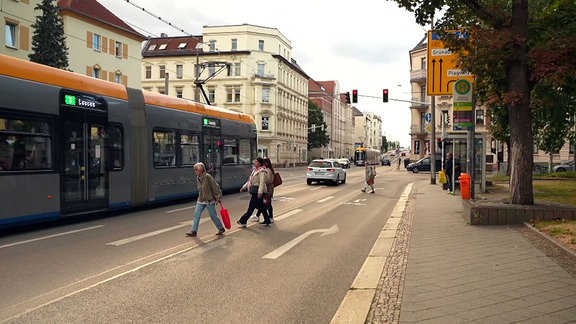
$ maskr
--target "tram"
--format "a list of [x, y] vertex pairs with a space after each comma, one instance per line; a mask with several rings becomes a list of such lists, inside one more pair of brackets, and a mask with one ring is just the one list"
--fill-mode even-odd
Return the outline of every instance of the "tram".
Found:
[[0, 55], [0, 212], [0, 229], [34, 223], [40, 223], [74, 216], [140, 207], [162, 202], [170, 202], [197, 196], [197, 179], [192, 165], [202, 161], [224, 191], [238, 190], [250, 174], [253, 159], [257, 156], [257, 128], [252, 116], [221, 108], [141, 90], [6, 56]]
[[368, 161], [370, 165], [380, 164], [380, 153], [378, 150], [364, 147], [357, 147], [355, 148], [354, 157], [354, 162], [356, 166], [364, 166], [365, 162]]

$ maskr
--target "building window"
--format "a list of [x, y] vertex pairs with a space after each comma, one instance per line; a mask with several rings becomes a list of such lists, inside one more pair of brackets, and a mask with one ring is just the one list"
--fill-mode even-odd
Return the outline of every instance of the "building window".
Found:
[[263, 132], [265, 130], [269, 130], [269, 117], [267, 116], [263, 116], [262, 119], [262, 128]]
[[157, 48], [160, 50], [165, 50], [166, 49], [168, 44], [162, 44]]
[[95, 78], [100, 79], [101, 75], [101, 69], [97, 67], [94, 67], [93, 70], [92, 76]]
[[227, 102], [230, 103], [240, 102], [240, 88], [238, 87], [228, 87], [227, 90]]
[[166, 70], [165, 65], [160, 65], [159, 68], [159, 73], [160, 71], [159, 76], [162, 80], [163, 79], [166, 77]]
[[209, 75], [209, 77], [214, 76], [216, 72], [216, 68], [214, 64], [210, 63], [208, 67]]
[[179, 98], [183, 98], [183, 88], [181, 87], [177, 87], [176, 90], [176, 97]]
[[165, 88], [163, 87], [159, 87], [158, 89], [158, 93], [163, 94], [165, 94]]
[[260, 51], [264, 51], [264, 40], [259, 40], [258, 44], [258, 48]]
[[183, 65], [179, 64], [176, 67], [176, 71], [177, 77], [178, 79], [182, 79], [183, 77]]
[[476, 111], [476, 124], [479, 125], [484, 125], [485, 116], [484, 114], [484, 110], [480, 109], [479, 109], [477, 110]]
[[261, 63], [258, 63], [257, 68], [257, 75], [261, 77], [263, 77], [264, 76], [265, 64]]
[[211, 40], [209, 43], [209, 51], [211, 52], [215, 52], [217, 50], [216, 47], [216, 42], [215, 40]]
[[115, 80], [114, 78], [115, 83], [121, 84], [122, 82], [122, 74], [120, 73], [115, 73]]
[[424, 58], [421, 58], [421, 70], [426, 70], [427, 68], [427, 61], [426, 57], [422, 57]]
[[266, 86], [262, 88], [262, 102], [265, 103], [269, 103], [270, 101], [270, 87]]
[[149, 46], [148, 50], [151, 51], [156, 49], [156, 44], [153, 44]]
[[234, 37], [231, 41], [231, 50], [233, 51], [237, 51], [237, 39], [235, 38]]
[[9, 47], [16, 48], [17, 41], [16, 37], [17, 37], [16, 31], [17, 33], [17, 25], [12, 23], [6, 22], [5, 29], [5, 45]]
[[210, 102], [213, 103], [214, 103], [216, 99], [215, 96], [215, 88], [213, 87], [209, 87], [207, 90], [207, 94]]
[[415, 155], [419, 155], [420, 153], [420, 140], [415, 140], [414, 143], [414, 148], [413, 152]]
[[116, 41], [115, 44], [115, 56], [121, 58], [122, 56], [122, 43], [118, 41]]
[[187, 45], [187, 43], [181, 43], [178, 45], [178, 49], [184, 49]]
[[234, 62], [233, 75], [236, 76], [240, 76], [241, 74], [241, 63], [237, 62], [235, 64]]
[[145, 79], [151, 79], [151, 66], [146, 66], [145, 69]]
[[100, 51], [101, 49], [101, 35], [95, 34], [93, 34], [93, 49], [97, 51]]

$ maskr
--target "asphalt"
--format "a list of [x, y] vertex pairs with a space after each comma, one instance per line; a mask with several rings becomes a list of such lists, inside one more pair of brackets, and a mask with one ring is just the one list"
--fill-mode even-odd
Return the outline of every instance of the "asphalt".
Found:
[[406, 188], [357, 277], [331, 323], [537, 323], [576, 323], [576, 278], [522, 236], [517, 226], [473, 226], [466, 224], [461, 213], [461, 196], [448, 194], [438, 185], [432, 185], [429, 180], [412, 183]]

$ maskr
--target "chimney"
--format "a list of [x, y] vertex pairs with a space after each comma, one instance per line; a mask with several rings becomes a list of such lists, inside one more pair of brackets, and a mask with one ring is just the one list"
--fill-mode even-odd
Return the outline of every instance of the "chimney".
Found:
[[165, 33], [161, 33], [160, 36], [161, 37], [167, 37], [169, 36]]

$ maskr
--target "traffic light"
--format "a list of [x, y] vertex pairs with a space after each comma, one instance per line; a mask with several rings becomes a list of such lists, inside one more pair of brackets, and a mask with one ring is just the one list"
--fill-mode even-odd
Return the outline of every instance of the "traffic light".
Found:
[[442, 148], [442, 138], [437, 138], [437, 142], [438, 148]]
[[347, 92], [343, 95], [345, 95], [345, 102], [346, 104], [350, 104], [351, 103], [350, 98], [350, 94], [351, 93]]
[[383, 102], [386, 102], [384, 103], [388, 102], [388, 93], [389, 95], [388, 89], [383, 89]]
[[358, 90], [354, 89], [356, 90], [352, 90], [352, 103], [357, 103], [358, 101]]
[[445, 121], [445, 125], [450, 125], [450, 115], [448, 112], [445, 117], [446, 117]]

